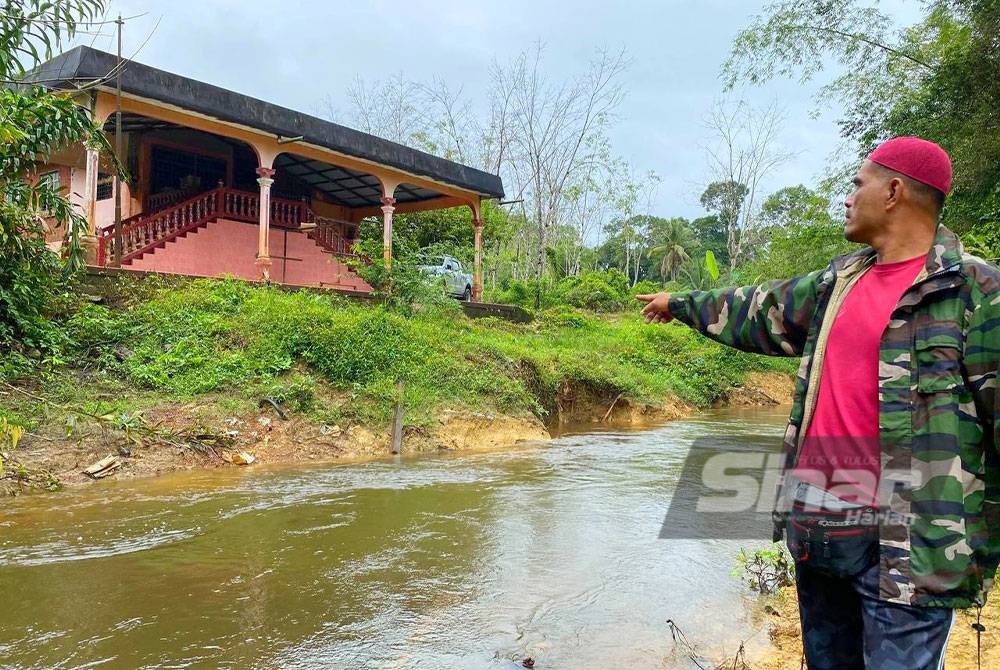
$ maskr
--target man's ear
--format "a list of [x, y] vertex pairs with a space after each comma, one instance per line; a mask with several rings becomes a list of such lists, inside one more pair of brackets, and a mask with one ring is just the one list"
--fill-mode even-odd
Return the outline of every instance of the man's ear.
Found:
[[886, 193], [885, 208], [887, 211], [899, 205], [901, 201], [903, 192], [905, 185], [902, 179], [895, 177], [888, 181]]

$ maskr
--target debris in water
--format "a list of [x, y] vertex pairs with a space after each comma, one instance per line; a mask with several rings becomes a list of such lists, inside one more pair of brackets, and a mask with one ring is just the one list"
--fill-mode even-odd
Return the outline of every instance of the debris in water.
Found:
[[535, 662], [532, 657], [525, 657], [522, 662], [522, 666], [526, 668], [534, 668]]
[[103, 478], [109, 476], [122, 465], [117, 456], [112, 454], [92, 464], [83, 470], [83, 473], [95, 479]]
[[256, 459], [254, 455], [245, 451], [236, 451], [232, 456], [232, 463], [239, 465], [251, 465]]

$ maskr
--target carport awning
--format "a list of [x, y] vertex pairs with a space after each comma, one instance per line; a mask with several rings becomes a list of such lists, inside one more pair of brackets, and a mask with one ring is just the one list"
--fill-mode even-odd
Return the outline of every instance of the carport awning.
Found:
[[[283, 154], [275, 160], [275, 169], [299, 178], [302, 182], [322, 192], [339, 204], [353, 208], [369, 206], [379, 206], [381, 202], [381, 186], [377, 178], [369, 174], [304, 158], [290, 154]], [[397, 203], [416, 202], [438, 198], [441, 193], [411, 185], [403, 184], [396, 188], [394, 196]]]

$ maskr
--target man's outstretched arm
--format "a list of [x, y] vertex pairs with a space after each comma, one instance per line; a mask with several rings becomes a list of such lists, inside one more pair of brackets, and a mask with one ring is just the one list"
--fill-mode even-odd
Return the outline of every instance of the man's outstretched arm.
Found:
[[758, 285], [715, 290], [637, 295], [637, 299], [646, 303], [641, 312], [647, 323], [664, 323], [677, 319], [713, 339], [727, 345], [749, 352], [779, 356], [798, 356], [802, 353], [816, 307], [817, 288], [822, 271], [817, 271], [804, 276]]

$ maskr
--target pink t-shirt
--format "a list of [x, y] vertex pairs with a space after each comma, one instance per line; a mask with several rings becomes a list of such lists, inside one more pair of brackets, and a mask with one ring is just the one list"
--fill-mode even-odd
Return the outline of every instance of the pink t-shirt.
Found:
[[878, 374], [880, 342], [893, 310], [907, 288], [911, 286], [926, 262], [925, 255], [901, 262], [874, 265], [859, 279], [846, 296], [833, 323], [826, 346], [816, 405], [804, 439], [794, 474], [797, 478], [824, 487], [842, 499], [876, 505], [877, 482], [880, 470]]

